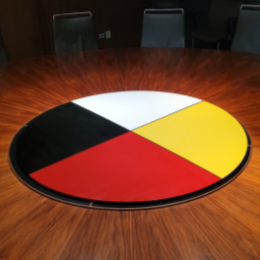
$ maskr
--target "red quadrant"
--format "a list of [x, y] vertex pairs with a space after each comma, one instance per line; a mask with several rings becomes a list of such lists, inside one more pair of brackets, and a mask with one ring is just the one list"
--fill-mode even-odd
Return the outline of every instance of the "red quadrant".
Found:
[[116, 202], [135, 202], [156, 200], [179, 196], [199, 190], [219, 181], [220, 178], [153, 143], [131, 132], [130, 132], [103, 143], [67, 158], [35, 172], [29, 175], [36, 181], [44, 186], [61, 193], [85, 199], [94, 200]]

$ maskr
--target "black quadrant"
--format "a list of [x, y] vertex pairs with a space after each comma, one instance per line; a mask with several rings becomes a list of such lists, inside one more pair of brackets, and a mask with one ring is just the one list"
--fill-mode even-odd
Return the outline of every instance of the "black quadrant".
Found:
[[21, 133], [16, 144], [16, 160], [24, 173], [29, 174], [84, 150], [123, 134], [130, 131], [88, 110], [70, 102], [54, 108], [42, 114], [30, 121]]

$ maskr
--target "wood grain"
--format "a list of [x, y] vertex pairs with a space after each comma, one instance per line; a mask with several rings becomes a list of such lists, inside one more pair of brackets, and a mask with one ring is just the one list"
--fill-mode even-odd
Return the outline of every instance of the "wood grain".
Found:
[[[140, 260], [149, 259], [155, 260], [190, 259], [260, 259], [260, 90], [260, 55], [208, 50], [174, 49], [146, 49], [116, 49], [85, 52], [55, 56], [48, 56], [0, 65], [0, 259], [7, 260], [19, 259], [27, 260], [114, 259]], [[174, 206], [150, 210], [122, 211], [94, 210], [67, 205], [47, 198], [31, 190], [19, 181], [12, 172], [8, 163], [8, 150], [14, 134], [27, 122], [39, 114], [51, 108], [74, 99], [93, 94], [122, 90], [139, 90], [159, 90], [185, 94], [208, 101], [226, 110], [238, 119], [248, 131], [252, 141], [252, 153], [250, 161], [244, 171], [232, 182], [219, 190], [199, 199]]]

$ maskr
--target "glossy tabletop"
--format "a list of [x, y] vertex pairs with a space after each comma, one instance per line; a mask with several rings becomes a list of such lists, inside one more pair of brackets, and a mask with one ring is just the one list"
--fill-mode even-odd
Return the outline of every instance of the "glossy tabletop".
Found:
[[[48, 56], [0, 65], [0, 223], [0, 259], [92, 259], [131, 259], [135, 260], [152, 259], [260, 259], [260, 90], [260, 55], [222, 51], [174, 48], [170, 49], [142, 48], [144, 49], [129, 49], [103, 50]], [[129, 211], [100, 210], [69, 205], [43, 196], [27, 187], [17, 179], [8, 162], [8, 153], [11, 141], [19, 129], [34, 117], [51, 108], [82, 97], [102, 93], [126, 90], [155, 90], [183, 94], [207, 101], [225, 110], [237, 119], [246, 129], [251, 139], [252, 152], [247, 166], [235, 180], [218, 190], [204, 197], [180, 204], [156, 209]]]

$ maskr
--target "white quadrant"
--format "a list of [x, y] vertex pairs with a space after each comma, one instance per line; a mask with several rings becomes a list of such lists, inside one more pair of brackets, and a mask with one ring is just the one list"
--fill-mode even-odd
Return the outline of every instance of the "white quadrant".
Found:
[[129, 130], [132, 130], [182, 109], [188, 107], [201, 101], [200, 99], [195, 98], [183, 95], [157, 91], [124, 91], [120, 92], [115, 92], [102, 94], [81, 98], [72, 102], [106, 118], [124, 127]]

